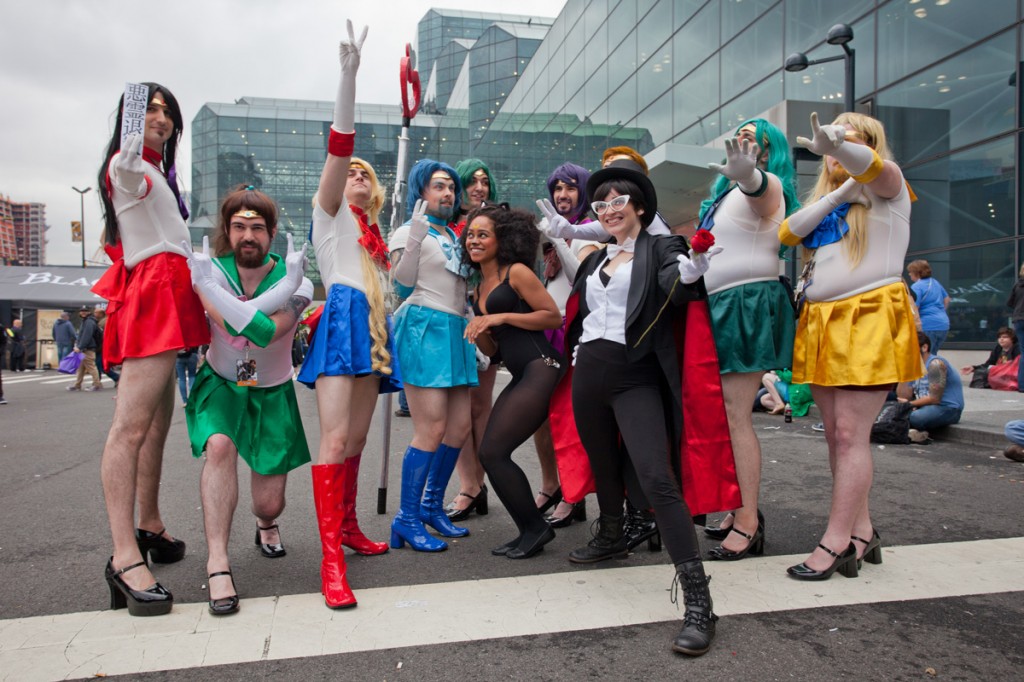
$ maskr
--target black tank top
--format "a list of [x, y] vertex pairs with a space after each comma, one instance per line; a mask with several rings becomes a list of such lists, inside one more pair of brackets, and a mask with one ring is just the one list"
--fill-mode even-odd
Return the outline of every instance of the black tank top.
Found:
[[[530, 331], [507, 323], [490, 328], [490, 332], [498, 345], [502, 361], [516, 379], [521, 377], [528, 363], [539, 358], [547, 358], [552, 362], [564, 365], [563, 358], [551, 345], [542, 331]], [[509, 282], [510, 267], [503, 281], [491, 291], [486, 300], [487, 314], [516, 313], [530, 313], [534, 310], [518, 295]], [[477, 286], [477, 295], [473, 307], [476, 315], [484, 315], [479, 306], [480, 292]]]

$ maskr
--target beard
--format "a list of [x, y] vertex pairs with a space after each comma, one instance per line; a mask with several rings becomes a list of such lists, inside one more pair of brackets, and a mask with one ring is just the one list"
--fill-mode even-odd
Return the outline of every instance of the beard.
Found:
[[842, 166], [837, 164], [833, 170], [828, 175], [829, 184], [831, 189], [836, 189], [851, 177], [849, 173]]
[[428, 207], [427, 213], [433, 217], [441, 220], [447, 223], [451, 221], [454, 213], [453, 206], [438, 205], [437, 209], [431, 209]]
[[[237, 265], [244, 268], [256, 268], [261, 266], [265, 261], [268, 251], [263, 249], [261, 245], [255, 242], [239, 242], [234, 248], [234, 254]], [[250, 246], [255, 247], [256, 253], [248, 253], [242, 250], [245, 246]]]

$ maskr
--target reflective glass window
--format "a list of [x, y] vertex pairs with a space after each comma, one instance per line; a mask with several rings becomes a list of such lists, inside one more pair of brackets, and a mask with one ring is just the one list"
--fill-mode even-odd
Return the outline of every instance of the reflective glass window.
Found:
[[604, 25], [607, 18], [608, 0], [592, 0], [587, 7], [583, 14], [584, 32], [584, 40], [589, 43], [593, 39], [598, 28]]
[[640, 66], [638, 72], [638, 94], [637, 109], [642, 108], [666, 91], [672, 84], [672, 58], [671, 43], [666, 43]]
[[631, 77], [627, 82], [615, 90], [609, 100], [607, 118], [612, 125], [621, 125], [631, 120], [636, 115], [636, 77]]
[[609, 58], [609, 87], [614, 89], [630, 75], [636, 71], [636, 32], [634, 31], [622, 40]]
[[[824, 43], [806, 53], [810, 61], [839, 56], [845, 58], [811, 66], [804, 70], [797, 72], [785, 72], [785, 94], [787, 99], [809, 101], [842, 102], [845, 98], [845, 83], [846, 63], [845, 54], [841, 47]], [[855, 98], [861, 98], [873, 90], [874, 76], [874, 41], [873, 28], [874, 15], [854, 25], [854, 40], [851, 44], [855, 52]]]
[[691, 143], [701, 144], [720, 135], [717, 111], [710, 122], [707, 118], [711, 110], [717, 110], [719, 99], [719, 76], [718, 72], [719, 54], [715, 55], [673, 88], [674, 108], [674, 130], [684, 130], [695, 124], [699, 126], [698, 134], [703, 138], [703, 142], [694, 142], [692, 133], [687, 136]]
[[[722, 99], [731, 98], [773, 71], [779, 69], [784, 60], [782, 52], [782, 7], [781, 5], [767, 14], [722, 49]], [[751, 59], [751, 55], [756, 55], [756, 59]], [[727, 31], [722, 34], [728, 36]]]
[[720, 16], [717, 3], [709, 3], [675, 34], [673, 42], [674, 79], [678, 81], [719, 48]]
[[722, 107], [721, 113], [723, 132], [731, 132], [743, 122], [762, 114], [767, 110], [781, 101], [783, 89], [781, 72], [769, 78]]
[[1009, 31], [880, 93], [877, 97], [878, 115], [888, 129], [898, 130], [894, 137], [894, 152], [903, 164], [942, 153], [1012, 129], [1015, 124], [1014, 98], [1015, 90], [1011, 82], [1016, 66], [1016, 44], [1014, 32]]
[[642, 64], [653, 55], [660, 45], [670, 37], [673, 27], [672, 0], [659, 0], [641, 20], [638, 35], [642, 37], [638, 45], [638, 63]]
[[654, 146], [660, 144], [671, 137], [673, 130], [673, 113], [672, 109], [673, 99], [672, 93], [668, 92], [636, 117], [635, 126], [646, 130]]
[[637, 24], [636, 7], [635, 3], [629, 0], [621, 0], [610, 15], [607, 22], [608, 32], [608, 49], [613, 50]]
[[[910, 251], [914, 252], [1011, 236], [1015, 234], [1015, 164], [1014, 137], [1008, 136], [1002, 140], [944, 157], [928, 163], [904, 169], [904, 174], [919, 199], [912, 208]], [[898, 136], [916, 125], [887, 130], [887, 134], [895, 141]]]
[[[786, 55], [795, 52], [806, 52], [813, 46], [824, 40], [830, 27], [839, 23], [851, 23], [873, 7], [875, 0], [845, 0], [841, 2], [821, 2], [821, 0], [786, 0]], [[861, 32], [855, 30], [855, 48], [861, 48]]]
[[878, 11], [878, 86], [883, 86], [930, 63], [937, 61], [962, 48], [1013, 23], [1017, 13], [1017, 0], [991, 0], [981, 3], [958, 0], [943, 3], [935, 2], [916, 2], [912, 0], [893, 0]]
[[757, 17], [778, 0], [723, 0], [719, 3], [712, 3], [721, 5], [723, 31], [725, 36], [731, 36], [743, 30]]
[[[1010, 309], [1004, 304], [1017, 278], [1014, 260], [1014, 250], [1009, 243], [999, 243], [921, 255], [929, 262], [935, 279], [943, 285], [951, 300], [947, 313], [950, 319], [950, 330], [945, 343], [972, 342], [985, 344], [986, 350], [995, 344], [998, 327], [1008, 326]], [[914, 259], [908, 253], [908, 260]]]

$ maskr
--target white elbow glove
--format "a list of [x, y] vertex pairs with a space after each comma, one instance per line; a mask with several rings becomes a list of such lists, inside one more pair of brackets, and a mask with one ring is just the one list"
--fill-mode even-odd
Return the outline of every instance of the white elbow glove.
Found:
[[844, 203], [866, 203], [860, 184], [850, 178], [836, 189], [823, 196], [821, 200], [805, 206], [785, 220], [791, 233], [802, 238], [810, 234], [828, 214]]
[[427, 202], [419, 199], [415, 204], [413, 213], [410, 219], [410, 233], [404, 250], [397, 264], [392, 271], [395, 281], [404, 286], [409, 287], [415, 286], [418, 276], [418, 268], [422, 243], [429, 230], [429, 223], [426, 217]]
[[356, 77], [360, 63], [362, 47], [368, 32], [368, 27], [364, 27], [363, 31], [358, 41], [355, 39], [353, 26], [351, 20], [347, 20], [348, 39], [340, 41], [339, 50], [339, 56], [341, 67], [341, 73], [334, 111], [332, 126], [337, 132], [350, 132], [354, 130], [354, 113]]
[[196, 290], [213, 305], [232, 335], [245, 337], [260, 347], [265, 347], [272, 339], [276, 326], [268, 316], [249, 303], [240, 300], [219, 285], [213, 275], [213, 262], [209, 255], [209, 238], [204, 236], [202, 253], [195, 253], [187, 241], [182, 242], [191, 272], [191, 279]]
[[306, 254], [308, 243], [304, 243], [300, 250], [295, 250], [292, 236], [289, 232], [286, 236], [287, 244], [287, 254], [285, 259], [286, 275], [273, 286], [262, 294], [252, 299], [249, 303], [265, 314], [270, 315], [283, 308], [301, 285], [304, 277], [306, 265]]
[[114, 158], [112, 166], [114, 183], [118, 188], [135, 197], [140, 197], [146, 194], [145, 172], [145, 163], [141, 155], [141, 151], [144, 141], [143, 135], [134, 134], [127, 137], [125, 145]]

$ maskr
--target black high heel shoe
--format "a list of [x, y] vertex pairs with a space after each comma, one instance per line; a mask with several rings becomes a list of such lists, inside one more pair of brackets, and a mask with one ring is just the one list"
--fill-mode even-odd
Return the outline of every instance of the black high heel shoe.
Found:
[[804, 563], [787, 568], [787, 572], [790, 577], [800, 580], [825, 580], [831, 577], [833, 573], [837, 571], [846, 577], [853, 578], [858, 576], [856, 548], [852, 540], [846, 550], [841, 555], [819, 543], [818, 547], [834, 557], [833, 563], [826, 569], [822, 571], [813, 570]]
[[865, 544], [865, 551], [857, 561], [857, 566], [858, 570], [862, 568], [864, 561], [877, 565], [882, 564], [882, 557], [880, 541], [880, 536], [876, 529], [874, 529], [872, 539], [868, 541], [856, 536], [851, 536], [852, 540]]
[[[237, 594], [237, 587], [236, 594], [223, 598], [215, 599], [211, 598], [208, 605], [209, 611], [213, 616], [220, 616], [232, 614], [239, 611], [239, 598]], [[211, 579], [220, 576], [230, 576], [234, 588], [233, 573], [229, 570], [212, 573], [207, 577]]]
[[709, 550], [708, 557], [711, 560], [735, 561], [745, 558], [748, 554], [752, 556], [761, 556], [764, 552], [764, 529], [760, 524], [753, 535], [742, 532], [733, 525], [730, 531], [740, 535], [748, 540], [748, 544], [743, 550], [737, 551], [728, 550], [720, 545]]
[[476, 496], [460, 491], [457, 496], [467, 497], [471, 500], [470, 504], [464, 509], [459, 509], [452, 507], [446, 510], [446, 515], [450, 521], [455, 522], [461, 521], [469, 517], [474, 510], [478, 515], [483, 516], [489, 514], [488, 505], [488, 491], [485, 483]]
[[[733, 517], [733, 523], [724, 528], [720, 527], [709, 527], [705, 526], [703, 530], [705, 536], [719, 541], [720, 542], [724, 540], [732, 529], [735, 522], [735, 516], [733, 512], [729, 512]], [[763, 515], [760, 510], [757, 511], [757, 517], [759, 525], [762, 529], [765, 528], [765, 521]]]
[[162, 528], [157, 534], [138, 528], [135, 531], [137, 543], [144, 559], [148, 556], [154, 563], [167, 564], [177, 562], [184, 558], [186, 546], [184, 541], [177, 539], [168, 540], [162, 536], [167, 530]]
[[546, 499], [543, 505], [537, 508], [542, 515], [550, 509], [562, 501], [562, 492], [560, 486], [554, 493], [550, 494], [547, 493], [542, 490], [538, 491], [538, 494], [544, 496]]
[[173, 604], [173, 595], [158, 583], [145, 590], [136, 590], [127, 585], [121, 576], [126, 572], [145, 565], [145, 561], [136, 563], [119, 570], [113, 569], [112, 556], [105, 567], [105, 578], [110, 591], [111, 601], [111, 609], [116, 610], [127, 607], [130, 615], [140, 617], [164, 615], [170, 612]]
[[281, 542], [275, 543], [266, 543], [262, 542], [260, 531], [268, 531], [276, 529], [280, 532], [278, 525], [274, 524], [266, 528], [260, 527], [258, 523], [255, 538], [255, 543], [260, 549], [261, 554], [265, 557], [270, 558], [277, 558], [285, 556], [287, 553]]
[[551, 528], [561, 528], [569, 526], [575, 521], [583, 521], [587, 520], [585, 498], [579, 502], [572, 504], [572, 511], [567, 515], [563, 517], [556, 517], [553, 513], [544, 518]]

